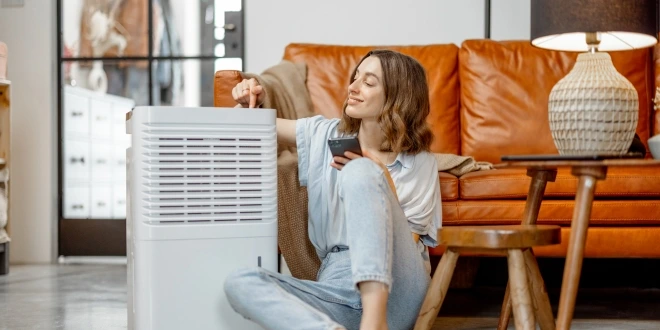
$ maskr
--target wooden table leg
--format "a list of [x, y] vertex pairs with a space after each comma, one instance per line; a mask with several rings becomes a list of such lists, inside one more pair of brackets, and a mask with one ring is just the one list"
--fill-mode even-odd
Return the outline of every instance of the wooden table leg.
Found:
[[531, 330], [535, 329], [535, 319], [533, 309], [533, 304], [531, 300], [526, 272], [526, 267], [523, 252], [517, 249], [510, 249], [508, 252], [508, 261], [509, 283], [511, 288], [510, 292], [516, 330], [524, 329]]
[[459, 252], [448, 247], [444, 253], [435, 271], [431, 282], [422, 306], [418, 315], [414, 330], [427, 330], [431, 329], [446, 295], [458, 258]]
[[596, 167], [574, 167], [571, 173], [579, 178], [578, 186], [576, 194], [575, 207], [571, 224], [571, 230], [562, 283], [557, 322], [557, 330], [566, 330], [570, 329], [580, 277], [588, 226], [591, 214], [592, 204], [597, 180], [605, 179], [607, 170], [607, 167], [600, 166]]
[[[536, 224], [545, 189], [548, 182], [555, 182], [557, 173], [556, 169], [529, 169], [526, 174], [532, 178], [528, 192], [525, 208], [521, 225], [531, 225]], [[502, 330], [507, 329], [511, 314], [510, 287], [508, 283], [501, 311], [497, 329]], [[539, 297], [540, 300], [545, 300], [549, 301], [544, 283], [540, 276], [530, 276], [533, 282], [532, 288], [543, 288], [542, 292], [537, 292], [545, 297]], [[534, 264], [538, 270], [535, 258], [534, 259]]]
[[531, 169], [527, 171], [527, 176], [533, 177], [532, 178], [529, 189], [522, 221], [521, 220], [521, 225], [532, 225], [536, 224], [544, 193], [546, 188], [547, 182], [555, 182], [557, 171], [553, 169], [545, 169], [541, 170]]

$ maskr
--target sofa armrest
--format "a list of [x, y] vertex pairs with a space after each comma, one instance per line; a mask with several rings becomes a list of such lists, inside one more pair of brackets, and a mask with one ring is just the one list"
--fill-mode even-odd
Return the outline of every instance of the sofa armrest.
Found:
[[224, 70], [215, 72], [214, 83], [214, 107], [233, 107], [237, 104], [233, 99], [231, 92], [234, 86], [243, 80], [242, 72], [234, 70]]

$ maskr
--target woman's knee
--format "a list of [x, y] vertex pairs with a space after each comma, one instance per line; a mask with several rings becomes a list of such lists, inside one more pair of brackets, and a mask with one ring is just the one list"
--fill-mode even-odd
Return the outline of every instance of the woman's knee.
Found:
[[370, 185], [380, 181], [378, 180], [383, 180], [383, 170], [372, 160], [364, 157], [349, 161], [341, 171], [342, 185], [347, 188], [360, 188], [357, 186], [366, 184]]
[[249, 292], [254, 288], [254, 284], [260, 279], [259, 268], [245, 268], [243, 269], [239, 269], [230, 273], [226, 278], [224, 282], [224, 291], [227, 298], [231, 305], [233, 306], [243, 298], [250, 296]]

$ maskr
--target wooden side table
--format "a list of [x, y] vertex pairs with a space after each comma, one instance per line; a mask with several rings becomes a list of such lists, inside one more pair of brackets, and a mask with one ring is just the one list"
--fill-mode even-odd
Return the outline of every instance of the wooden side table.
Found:
[[[523, 222], [536, 223], [536, 220], [547, 181], [554, 181], [558, 167], [570, 167], [572, 175], [579, 179], [576, 193], [575, 206], [571, 223], [571, 229], [562, 283], [556, 329], [562, 330], [569, 329], [571, 324], [580, 277], [587, 231], [591, 214], [592, 205], [597, 181], [606, 179], [608, 167], [619, 166], [660, 166], [660, 160], [636, 159], [577, 160], [562, 160], [556, 155], [549, 155], [545, 158], [536, 156], [534, 160], [506, 161], [500, 164], [495, 165], [495, 168], [527, 168], [527, 174], [533, 177], [528, 196]], [[507, 296], [500, 320], [505, 316], [507, 321], [511, 310], [506, 311], [506, 305], [510, 304]], [[551, 180], [543, 179], [547, 177], [553, 178]], [[536, 209], [527, 210], [530, 206]]]

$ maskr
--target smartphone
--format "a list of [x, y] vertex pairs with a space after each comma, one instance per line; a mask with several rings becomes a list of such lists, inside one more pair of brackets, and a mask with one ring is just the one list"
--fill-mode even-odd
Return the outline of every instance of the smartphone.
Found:
[[349, 151], [362, 156], [361, 148], [357, 137], [340, 137], [338, 138], [332, 138], [328, 139], [328, 145], [333, 156], [345, 157], [345, 152]]

